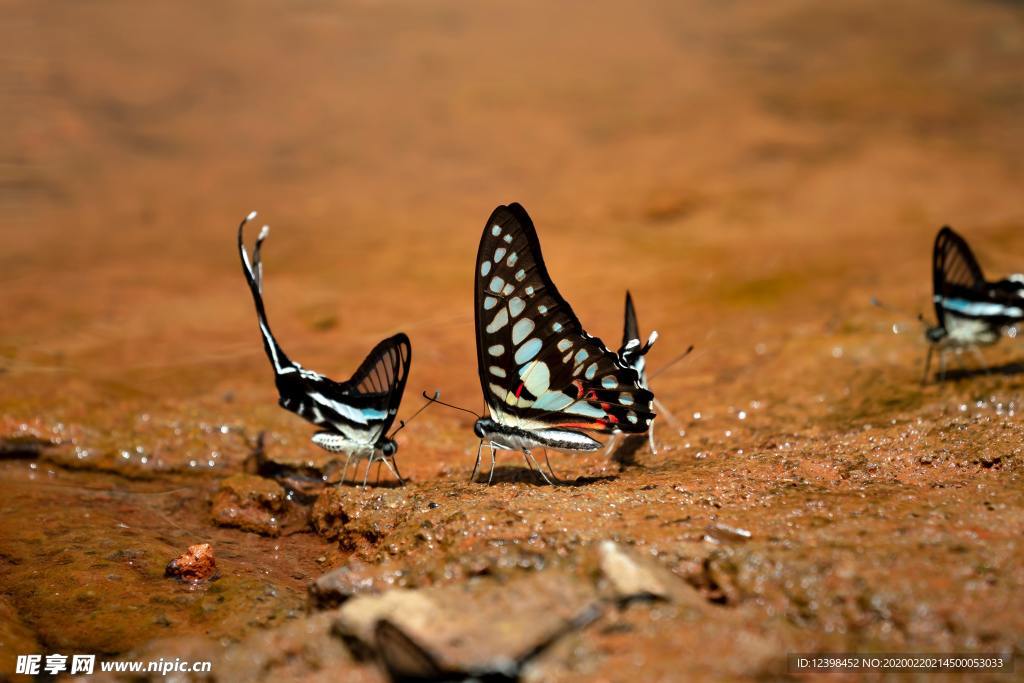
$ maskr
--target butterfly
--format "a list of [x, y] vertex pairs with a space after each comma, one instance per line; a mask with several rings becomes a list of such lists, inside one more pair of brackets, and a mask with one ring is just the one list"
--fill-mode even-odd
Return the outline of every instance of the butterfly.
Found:
[[263, 267], [261, 259], [261, 247], [269, 232], [269, 226], [263, 227], [256, 241], [251, 262], [243, 238], [244, 228], [257, 214], [253, 211], [238, 226], [238, 242], [244, 274], [252, 294], [265, 350], [273, 368], [280, 406], [323, 428], [312, 436], [313, 443], [330, 452], [347, 454], [343, 478], [347, 474], [350, 461], [368, 460], [364, 487], [373, 461], [384, 462], [399, 481], [403, 481], [394, 462], [398, 446], [393, 437], [385, 435], [395, 419], [404, 391], [411, 362], [411, 343], [403, 332], [378, 342], [348, 382], [338, 382], [305, 368], [288, 357], [277, 342], [269, 326], [263, 300]]
[[555, 286], [545, 266], [535, 226], [524, 208], [516, 203], [495, 208], [483, 230], [476, 262], [474, 293], [478, 373], [489, 415], [476, 420], [473, 431], [481, 440], [472, 477], [476, 474], [485, 440], [492, 456], [489, 482], [493, 479], [495, 449], [521, 451], [531, 469], [535, 464], [531, 451], [537, 448], [585, 452], [600, 449], [601, 443], [585, 433], [645, 433], [654, 419], [653, 394], [641, 385], [641, 377], [632, 365], [587, 332]]
[[927, 381], [933, 351], [939, 350], [940, 376], [945, 376], [945, 352], [950, 350], [970, 349], [980, 357], [979, 346], [994, 344], [1000, 337], [1003, 329], [1024, 320], [1024, 275], [1017, 274], [998, 281], [987, 281], [974, 255], [964, 239], [946, 225], [936, 235], [933, 252], [933, 298], [938, 325], [927, 328], [925, 335], [930, 344], [925, 365], [924, 381]]

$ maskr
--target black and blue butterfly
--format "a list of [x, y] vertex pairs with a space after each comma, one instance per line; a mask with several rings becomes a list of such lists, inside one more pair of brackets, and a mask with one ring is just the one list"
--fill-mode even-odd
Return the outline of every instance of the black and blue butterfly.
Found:
[[997, 281], [986, 280], [978, 262], [964, 239], [946, 225], [937, 233], [933, 250], [933, 298], [937, 321], [935, 326], [928, 327], [925, 334], [930, 345], [925, 363], [924, 382], [927, 378], [933, 351], [939, 351], [940, 377], [945, 376], [945, 355], [947, 351], [959, 352], [964, 349], [972, 350], [984, 364], [978, 347], [996, 344], [1005, 329], [1010, 328], [1024, 320], [1024, 275], [1016, 274]]
[[531, 218], [519, 203], [495, 208], [484, 229], [477, 255], [474, 292], [478, 373], [489, 416], [477, 419], [473, 430], [481, 440], [472, 477], [476, 475], [485, 441], [491, 452], [490, 482], [493, 477], [496, 449], [521, 451], [530, 467], [537, 466], [531, 451], [540, 448], [575, 452], [597, 451], [602, 444], [585, 432], [645, 434], [654, 420], [653, 394], [643, 386], [635, 364], [635, 355], [647, 352], [630, 345], [624, 357], [608, 349], [600, 340], [588, 334], [549, 276], [542, 257], [539, 240]]
[[338, 382], [303, 367], [289, 358], [277, 342], [270, 328], [263, 303], [263, 267], [261, 259], [261, 247], [269, 232], [269, 226], [263, 226], [254, 246], [251, 262], [243, 240], [244, 227], [257, 216], [253, 211], [238, 226], [238, 240], [243, 272], [252, 294], [265, 350], [273, 368], [280, 406], [306, 419], [321, 429], [312, 436], [313, 443], [330, 452], [347, 455], [343, 477], [347, 476], [350, 461], [368, 460], [363, 483], [365, 487], [371, 465], [375, 462], [383, 462], [399, 481], [403, 481], [393, 460], [398, 448], [393, 432], [389, 437], [387, 431], [395, 420], [405, 387], [411, 363], [411, 343], [403, 332], [378, 342], [348, 382]]

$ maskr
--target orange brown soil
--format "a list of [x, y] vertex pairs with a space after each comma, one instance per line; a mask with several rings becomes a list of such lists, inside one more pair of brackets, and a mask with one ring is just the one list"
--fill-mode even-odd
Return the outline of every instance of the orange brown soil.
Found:
[[[1022, 349], [1012, 340], [984, 352], [992, 373], [960, 372], [949, 382], [919, 386], [924, 344], [912, 314], [930, 311], [929, 251], [936, 228], [948, 222], [968, 237], [991, 275], [1024, 270], [1024, 7], [1015, 2], [946, 0], [724, 3], [674, 2], [555, 4], [181, 2], [165, 5], [16, 3], [5, 12], [0, 197], [0, 287], [5, 301], [0, 353], [0, 613], [16, 615], [0, 651], [2, 672], [22, 647], [105, 655], [226, 647], [221, 670], [245, 677], [257, 666], [247, 653], [290, 652], [311, 628], [328, 635], [332, 617], [307, 614], [307, 585], [329, 569], [356, 565], [375, 592], [572, 575], [588, 586], [600, 543], [610, 539], [669, 570], [693, 598], [611, 607], [549, 648], [527, 673], [538, 680], [657, 680], [774, 678], [785, 674], [787, 651], [1024, 651], [1024, 447]], [[495, 204], [522, 202], [535, 219], [552, 276], [589, 331], [617, 347], [625, 288], [633, 291], [642, 329], [661, 332], [648, 364], [654, 370], [693, 343], [694, 355], [652, 381], [657, 397], [682, 421], [679, 430], [659, 419], [657, 456], [641, 444], [624, 464], [601, 455], [551, 455], [567, 487], [536, 486], [515, 454], [501, 453], [494, 487], [467, 483], [476, 447], [468, 416], [433, 407], [399, 435], [398, 463], [410, 485], [312, 490], [267, 504], [290, 520], [277, 538], [214, 525], [210, 505], [218, 489], [249, 501], [221, 480], [248, 471], [261, 430], [268, 458], [300, 467], [324, 462], [304, 421], [279, 409], [233, 242], [238, 219], [254, 208], [273, 228], [265, 246], [266, 300], [272, 325], [286, 351], [305, 366], [343, 379], [378, 339], [402, 329], [413, 339], [413, 365], [403, 415], [412, 414], [420, 390], [440, 388], [446, 400], [479, 409], [471, 309], [473, 261], [482, 224]], [[199, 541], [214, 545], [220, 579], [195, 588], [162, 578], [165, 562]], [[318, 661], [379, 677], [327, 635]], [[873, 294], [910, 313], [904, 317], [869, 306]]]

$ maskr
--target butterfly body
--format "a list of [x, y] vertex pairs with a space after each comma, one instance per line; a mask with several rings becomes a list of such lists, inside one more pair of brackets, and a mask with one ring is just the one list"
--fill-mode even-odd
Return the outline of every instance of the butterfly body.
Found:
[[379, 447], [373, 444], [361, 443], [352, 437], [333, 431], [324, 430], [315, 433], [311, 438], [312, 442], [329, 452], [348, 455], [358, 461], [372, 459], [376, 455], [388, 457], [397, 452], [397, 444], [389, 439], [384, 440]]
[[254, 247], [251, 263], [243, 241], [244, 226], [256, 216], [254, 212], [244, 219], [238, 228], [238, 242], [244, 274], [253, 297], [264, 347], [273, 370], [281, 407], [304, 418], [321, 429], [312, 436], [312, 442], [327, 451], [348, 456], [345, 473], [354, 458], [356, 464], [367, 459], [367, 474], [373, 461], [384, 462], [401, 480], [393, 463], [398, 444], [387, 436], [387, 430], [395, 420], [411, 362], [411, 345], [407, 336], [399, 333], [378, 343], [348, 381], [338, 382], [302, 366], [288, 357], [271, 332], [263, 301], [263, 270], [260, 249], [269, 232], [265, 225]]
[[987, 346], [996, 343], [1001, 336], [999, 328], [987, 320], [960, 316], [952, 313], [944, 315], [943, 324], [929, 329], [927, 337], [930, 342], [941, 347], [948, 347]]
[[479, 378], [490, 416], [477, 420], [474, 431], [494, 449], [520, 450], [530, 461], [530, 450], [539, 447], [572, 452], [597, 450], [601, 445], [585, 431], [644, 433], [654, 417], [651, 393], [642, 387], [636, 370], [596, 338], [585, 332], [574, 312], [555, 287], [544, 264], [536, 231], [526, 211], [519, 205], [499, 206], [491, 215], [482, 233], [475, 275], [475, 313]]
[[474, 432], [481, 438], [487, 440], [499, 449], [515, 451], [528, 451], [538, 448], [548, 448], [561, 451], [596, 451], [603, 445], [583, 432], [571, 429], [544, 428], [532, 429], [524, 429], [503, 424], [489, 418], [481, 418], [474, 424]]
[[949, 350], [958, 352], [966, 348], [976, 352], [978, 346], [988, 346], [997, 342], [1002, 335], [1003, 330], [1024, 320], [1024, 277], [1017, 275], [993, 282], [987, 281], [975, 257], [964, 239], [947, 225], [938, 232], [933, 248], [933, 300], [938, 324], [926, 329], [925, 336], [930, 345], [925, 371], [926, 380], [933, 350], [939, 350], [941, 372], [944, 376], [944, 353]]

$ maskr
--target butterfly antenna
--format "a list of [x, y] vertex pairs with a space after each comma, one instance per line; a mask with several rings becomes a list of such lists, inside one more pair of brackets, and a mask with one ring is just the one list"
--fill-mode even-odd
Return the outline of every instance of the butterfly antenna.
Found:
[[428, 401], [422, 406], [407, 420], [400, 420], [398, 428], [394, 430], [388, 438], [393, 439], [397, 433], [398, 433], [410, 423], [421, 413], [434, 402], [436, 402], [440, 395], [440, 390], [435, 390], [433, 397], [428, 397]]
[[435, 391], [435, 396], [432, 397], [427, 395], [425, 391], [421, 393], [425, 399], [427, 399], [428, 403], [435, 403], [454, 409], [468, 413], [480, 419], [482, 417], [473, 411], [438, 400], [439, 391]]
[[687, 357], [693, 351], [695, 347], [691, 344], [684, 352], [678, 355], [666, 364], [650, 375], [649, 380], [654, 378], [661, 374], [675, 364]]
[[870, 301], [871, 305], [893, 314], [901, 316], [905, 318], [912, 318], [919, 322], [927, 328], [929, 325], [923, 313], [918, 313], [914, 315], [905, 310], [893, 307], [881, 301], [876, 297], [872, 296]]

